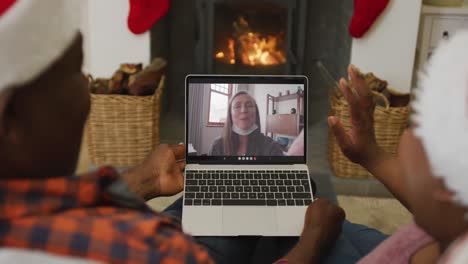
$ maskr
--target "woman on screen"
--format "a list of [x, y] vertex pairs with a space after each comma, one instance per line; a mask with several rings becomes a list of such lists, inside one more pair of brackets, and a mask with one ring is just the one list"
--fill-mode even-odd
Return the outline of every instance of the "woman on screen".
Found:
[[260, 126], [260, 118], [257, 104], [254, 98], [244, 91], [240, 91], [231, 98], [228, 105], [228, 111], [222, 137], [215, 139], [210, 148], [209, 153], [210, 156], [283, 156], [284, 154], [279, 144], [272, 139], [262, 134]]

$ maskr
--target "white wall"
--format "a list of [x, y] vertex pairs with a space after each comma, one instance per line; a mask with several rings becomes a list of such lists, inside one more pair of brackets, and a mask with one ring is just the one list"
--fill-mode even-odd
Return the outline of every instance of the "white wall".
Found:
[[141, 63], [148, 64], [150, 60], [150, 37], [148, 32], [141, 35], [135, 35], [129, 31], [127, 24], [127, 20], [129, 8], [129, 0], [83, 0], [84, 4], [83, 10], [82, 29], [82, 33], [84, 37], [84, 46], [85, 60], [83, 70], [86, 73], [90, 73], [96, 77], [110, 77], [114, 71], [118, 69], [119, 65], [126, 62], [133, 63]]
[[421, 9], [422, 0], [391, 0], [389, 4], [384, 12], [369, 31], [360, 39], [353, 39], [351, 58], [351, 63], [355, 65], [363, 71], [368, 72], [374, 72], [377, 76], [386, 80], [389, 82], [389, 87], [402, 92], [409, 92], [412, 84], [413, 70]]
[[[297, 85], [285, 84], [250, 84], [249, 87], [249, 92], [255, 99], [259, 108], [259, 112], [261, 121], [262, 134], [263, 132], [265, 135], [266, 121], [267, 93], [273, 96], [278, 96], [280, 91], [284, 96], [287, 90], [289, 90], [291, 94], [297, 92]], [[278, 103], [278, 114], [289, 114], [291, 108], [295, 108], [298, 110], [297, 104], [297, 100], [289, 100]], [[270, 112], [272, 106], [270, 101]]]

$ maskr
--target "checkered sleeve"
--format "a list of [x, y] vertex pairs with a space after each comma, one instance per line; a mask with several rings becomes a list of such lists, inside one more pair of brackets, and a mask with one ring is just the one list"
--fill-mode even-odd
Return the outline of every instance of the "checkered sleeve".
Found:
[[105, 263], [126, 263], [131, 264], [147, 263], [180, 264], [184, 263], [197, 264], [213, 263], [208, 254], [192, 237], [183, 233], [179, 223], [168, 217], [150, 210], [143, 202], [140, 206], [137, 200], [118, 197], [117, 193], [109, 193], [108, 189], [118, 183], [118, 178], [112, 169], [103, 169], [98, 172], [98, 177], [91, 175], [80, 177], [58, 177], [47, 179], [27, 179], [0, 181], [0, 247], [22, 248], [46, 251], [50, 253], [94, 260]]
[[158, 245], [161, 256], [161, 264], [183, 263], [194, 264], [209, 264], [214, 263], [208, 254], [203, 247], [195, 242], [193, 238], [178, 231], [174, 229], [164, 228], [158, 234], [155, 238], [155, 243]]

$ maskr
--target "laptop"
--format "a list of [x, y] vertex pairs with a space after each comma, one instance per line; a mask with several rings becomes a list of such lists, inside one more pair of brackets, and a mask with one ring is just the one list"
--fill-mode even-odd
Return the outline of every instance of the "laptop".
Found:
[[312, 188], [306, 163], [307, 155], [307, 105], [308, 79], [304, 76], [257, 76], [235, 75], [187, 75], [186, 80], [186, 141], [187, 145], [183, 213], [182, 224], [184, 231], [196, 236], [299, 236], [302, 230], [307, 207], [313, 200]]

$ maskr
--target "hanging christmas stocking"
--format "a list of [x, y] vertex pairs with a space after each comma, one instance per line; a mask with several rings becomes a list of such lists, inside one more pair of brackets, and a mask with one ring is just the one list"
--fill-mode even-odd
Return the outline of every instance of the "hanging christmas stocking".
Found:
[[353, 37], [358, 38], [362, 37], [370, 28], [386, 7], [390, 0], [354, 0], [354, 12], [350, 23], [349, 30], [350, 33]]
[[160, 18], [166, 14], [169, 8], [169, 0], [129, 0], [130, 4], [130, 9], [128, 19], [128, 27], [131, 32], [135, 34], [141, 34], [145, 32], [151, 28]]

